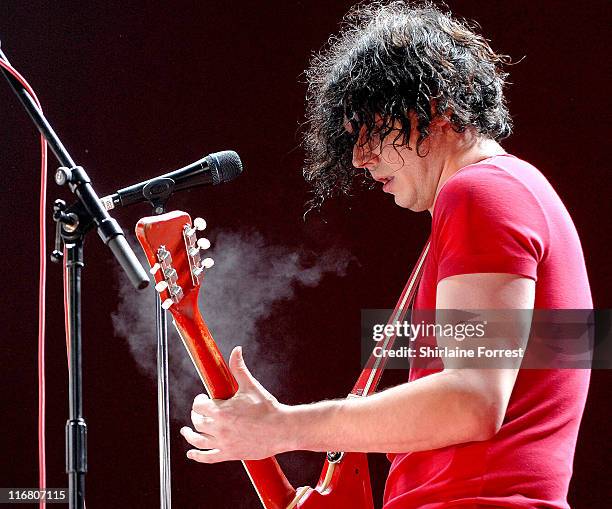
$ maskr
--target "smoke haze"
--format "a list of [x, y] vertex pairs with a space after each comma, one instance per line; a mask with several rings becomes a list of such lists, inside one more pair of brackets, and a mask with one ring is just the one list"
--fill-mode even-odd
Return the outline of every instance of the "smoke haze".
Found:
[[[279, 357], [278, 353], [265, 350], [265, 337], [259, 335], [259, 323], [273, 313], [276, 304], [292, 299], [298, 287], [315, 287], [326, 274], [344, 276], [352, 257], [348, 251], [335, 248], [318, 254], [277, 245], [269, 245], [259, 232], [219, 232], [207, 255], [215, 259], [215, 265], [207, 272], [200, 291], [199, 303], [202, 314], [226, 360], [234, 345], [243, 345], [247, 366], [257, 364], [258, 379], [274, 394], [282, 378], [282, 372], [290, 367], [290, 356]], [[154, 298], [151, 292], [136, 292], [124, 278], [120, 278], [118, 309], [112, 315], [115, 334], [127, 340], [131, 352], [142, 372], [156, 380], [156, 346]], [[201, 383], [176, 331], [172, 325], [172, 317], [168, 314], [169, 374], [171, 417], [181, 420], [187, 420], [193, 397], [203, 391]], [[135, 251], [142, 252], [139, 246]]]

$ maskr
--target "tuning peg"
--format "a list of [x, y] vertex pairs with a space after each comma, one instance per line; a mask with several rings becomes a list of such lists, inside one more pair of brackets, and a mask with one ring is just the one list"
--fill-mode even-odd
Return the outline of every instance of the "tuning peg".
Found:
[[169, 264], [168, 265], [172, 263], [172, 258], [170, 252], [164, 247], [166, 246], [160, 246], [157, 253], [158, 260], [163, 263]]
[[201, 231], [205, 229], [207, 224], [205, 220], [204, 219], [200, 217], [196, 217], [193, 221], [193, 226], [194, 226], [196, 230]]
[[171, 296], [175, 301], [176, 301], [181, 299], [183, 294], [182, 289], [179, 285], [175, 284], [171, 284], [173, 285], [170, 285], [168, 290]]
[[164, 278], [165, 280], [170, 282], [171, 283], [176, 282], [177, 279], [178, 281], [178, 274], [176, 270], [172, 267], [169, 267], [163, 270]]
[[197, 244], [200, 249], [205, 250], [210, 248], [212, 246], [211, 245], [210, 241], [206, 238], [200, 238], [197, 240]]
[[161, 268], [161, 265], [159, 263], [155, 263], [150, 269], [150, 274], [155, 275], [160, 268]]
[[172, 305], [173, 304], [173, 300], [169, 298], [165, 300], [164, 300], [162, 304], [162, 308], [165, 310], [169, 309]]
[[156, 291], [160, 293], [168, 288], [168, 283], [165, 281], [159, 281], [155, 286]]
[[214, 264], [214, 260], [211, 258], [205, 258], [202, 262], [202, 267], [206, 268], [207, 269], [211, 268]]

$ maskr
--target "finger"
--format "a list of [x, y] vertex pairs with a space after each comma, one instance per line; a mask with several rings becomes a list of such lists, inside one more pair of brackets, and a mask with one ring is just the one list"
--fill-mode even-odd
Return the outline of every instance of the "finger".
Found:
[[200, 405], [204, 405], [210, 402], [211, 401], [209, 396], [208, 395], [204, 393], [199, 393], [194, 399], [193, 405], [199, 404]]
[[195, 429], [199, 432], [206, 433], [214, 436], [213, 429], [214, 419], [210, 417], [202, 415], [192, 410], [191, 413], [191, 420]]
[[200, 449], [212, 449], [214, 446], [214, 437], [210, 435], [198, 433], [194, 431], [188, 427], [183, 427], [180, 431], [181, 434], [189, 444]]
[[210, 464], [225, 461], [231, 460], [231, 458], [227, 457], [218, 449], [212, 449], [204, 451], [196, 450], [190, 450], [186, 453], [188, 458], [197, 462]]
[[238, 383], [239, 388], [244, 388], [252, 385], [256, 382], [246, 365], [242, 353], [242, 346], [237, 346], [231, 351], [229, 362], [229, 368]]
[[213, 412], [216, 407], [215, 401], [210, 399], [207, 395], [203, 394], [198, 394], [194, 399], [192, 407], [193, 410], [201, 415], [209, 415]]

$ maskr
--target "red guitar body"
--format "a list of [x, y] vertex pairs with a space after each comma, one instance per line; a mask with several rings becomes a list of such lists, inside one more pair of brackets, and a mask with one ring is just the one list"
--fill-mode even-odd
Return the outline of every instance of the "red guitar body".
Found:
[[[177, 329], [200, 377], [211, 398], [228, 399], [235, 395], [237, 384], [198, 309], [198, 293], [206, 268], [211, 266], [209, 259], [202, 260], [195, 236], [196, 230], [188, 214], [179, 211], [141, 219], [136, 226], [136, 234], [152, 268], [160, 295], [165, 307], [171, 312]], [[371, 489], [366, 455], [361, 453], [329, 453], [321, 476], [315, 488], [306, 487], [295, 490], [288, 481], [275, 458], [242, 461], [264, 509], [373, 509]]]
[[372, 495], [367, 458], [365, 453], [345, 453], [339, 463], [331, 463], [326, 459], [321, 476], [315, 488], [308, 487], [302, 492], [297, 491], [299, 498], [295, 507], [305, 509], [373, 509]]

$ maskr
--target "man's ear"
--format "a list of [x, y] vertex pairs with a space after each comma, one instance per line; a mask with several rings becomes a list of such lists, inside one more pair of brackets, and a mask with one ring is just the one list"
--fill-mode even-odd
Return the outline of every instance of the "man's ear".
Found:
[[432, 98], [431, 103], [431, 109], [432, 119], [430, 123], [430, 127], [442, 131], [446, 131], [451, 128], [451, 120], [452, 111], [449, 107], [442, 113], [438, 111], [438, 101]]

